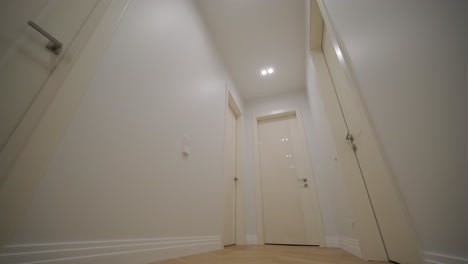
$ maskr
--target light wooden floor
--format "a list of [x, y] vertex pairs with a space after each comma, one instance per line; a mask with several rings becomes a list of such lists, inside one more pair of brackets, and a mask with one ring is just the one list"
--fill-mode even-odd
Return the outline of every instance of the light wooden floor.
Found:
[[[286, 246], [266, 245], [264, 246], [233, 246], [217, 251], [179, 258], [158, 262], [158, 264], [237, 264], [241, 263], [250, 264], [339, 264], [370, 264], [339, 248], [328, 248], [297, 246]], [[383, 264], [388, 262], [379, 262], [379, 264]]]

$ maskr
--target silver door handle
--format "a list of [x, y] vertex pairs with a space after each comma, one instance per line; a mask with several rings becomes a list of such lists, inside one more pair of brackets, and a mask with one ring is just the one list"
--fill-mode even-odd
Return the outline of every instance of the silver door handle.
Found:
[[48, 39], [49, 39], [50, 42], [46, 45], [46, 48], [50, 50], [52, 52], [58, 56], [62, 48], [63, 44], [47, 32], [34, 22], [30, 20], [26, 23], [29, 25], [40, 33]]
[[301, 179], [297, 179], [297, 181], [307, 182], [307, 178], [303, 178]]

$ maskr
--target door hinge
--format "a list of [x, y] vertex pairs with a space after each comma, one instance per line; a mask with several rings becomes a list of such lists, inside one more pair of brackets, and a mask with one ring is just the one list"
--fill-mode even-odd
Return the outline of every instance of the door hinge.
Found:
[[237, 182], [239, 179], [236, 177], [234, 177], [234, 182]]

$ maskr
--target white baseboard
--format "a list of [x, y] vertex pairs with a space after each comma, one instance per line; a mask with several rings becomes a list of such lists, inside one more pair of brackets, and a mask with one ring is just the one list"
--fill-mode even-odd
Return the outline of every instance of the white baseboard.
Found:
[[340, 246], [340, 242], [339, 244], [340, 238], [338, 237], [333, 237], [327, 236], [326, 239], [326, 243], [327, 247], [335, 247], [339, 248]]
[[326, 237], [327, 248], [328, 247], [336, 247], [341, 248], [346, 251], [352, 254], [361, 258], [362, 258], [362, 255], [360, 247], [359, 242], [357, 239], [341, 237], [334, 237], [328, 236], [330, 237]]
[[257, 245], [258, 242], [257, 237], [256, 235], [251, 235], [247, 234], [246, 237], [246, 244], [251, 245]]
[[36, 263], [73, 264], [89, 264], [93, 263], [108, 264], [146, 264], [167, 259], [196, 254], [221, 249], [222, 245], [220, 237], [216, 236], [210, 236], [208, 237], [187, 237], [125, 240], [95, 241], [42, 244], [20, 245], [7, 245], [0, 250], [0, 263], [27, 263], [31, 264]]
[[339, 240], [340, 246], [341, 248], [350, 253], [360, 258], [362, 258], [362, 255], [359, 242], [357, 239], [348, 238], [340, 237], [340, 242]]
[[424, 260], [426, 264], [468, 264], [468, 259], [464, 259], [459, 257], [444, 255], [431, 252], [425, 252], [424, 255]]
[[[362, 258], [361, 250], [359, 245], [359, 241], [356, 239], [337, 237], [326, 237], [327, 247], [336, 247], [341, 248], [354, 255]], [[424, 263], [427, 264], [468, 264], [468, 259], [440, 254], [435, 253], [431, 252], [424, 252]]]

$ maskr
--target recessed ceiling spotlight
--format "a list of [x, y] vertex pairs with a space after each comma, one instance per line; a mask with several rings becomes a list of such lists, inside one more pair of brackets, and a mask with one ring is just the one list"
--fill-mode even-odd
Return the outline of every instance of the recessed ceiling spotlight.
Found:
[[267, 69], [262, 69], [261, 71], [261, 75], [266, 76], [264, 75], [271, 74], [275, 71], [274, 70], [273, 68], [269, 68]]

